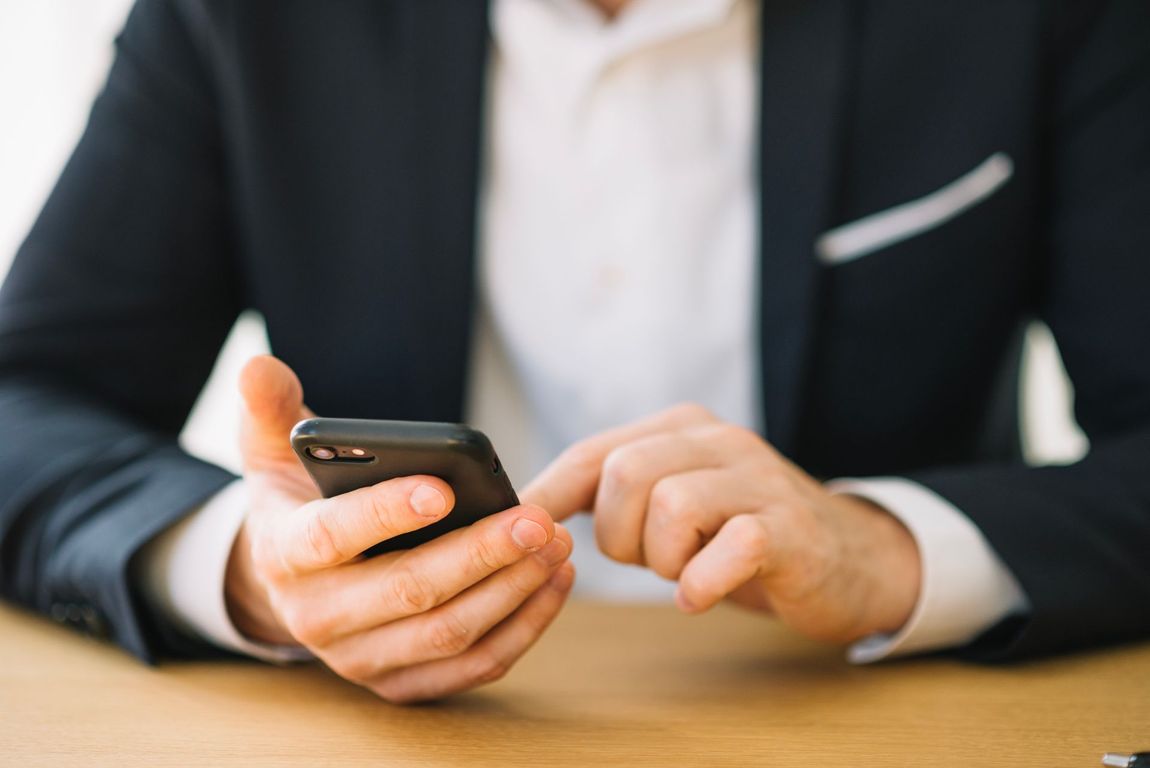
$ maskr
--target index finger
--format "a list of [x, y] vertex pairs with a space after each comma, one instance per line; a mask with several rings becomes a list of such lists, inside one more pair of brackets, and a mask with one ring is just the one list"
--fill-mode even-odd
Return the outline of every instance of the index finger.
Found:
[[364, 551], [378, 543], [432, 524], [446, 515], [454, 507], [455, 499], [451, 486], [439, 478], [423, 475], [396, 478], [330, 498], [316, 500], [302, 506], [279, 521], [272, 521], [280, 564], [286, 572], [295, 574], [329, 568], [356, 559]]
[[543, 507], [558, 521], [578, 512], [593, 508], [604, 462], [612, 451], [629, 442], [663, 432], [676, 430], [717, 421], [717, 417], [704, 407], [696, 404], [681, 404], [632, 423], [606, 431], [575, 444], [566, 450], [538, 475], [520, 494], [521, 501]]

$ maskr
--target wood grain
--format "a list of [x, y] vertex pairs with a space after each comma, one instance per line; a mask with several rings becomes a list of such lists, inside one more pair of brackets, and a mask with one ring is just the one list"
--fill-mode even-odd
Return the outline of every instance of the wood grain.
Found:
[[684, 617], [668, 607], [570, 604], [551, 631], [505, 681], [436, 706], [393, 707], [313, 666], [279, 668], [246, 662], [169, 664], [149, 669], [115, 649], [71, 634], [35, 617], [0, 607], [0, 765], [7, 766], [469, 766], [1037, 766], [1095, 766], [1105, 750], [1150, 749], [1150, 644], [1004, 668], [979, 667], [943, 660], [923, 660], [854, 668], [844, 662], [841, 650], [814, 645], [757, 616], [724, 608], [702, 617]]

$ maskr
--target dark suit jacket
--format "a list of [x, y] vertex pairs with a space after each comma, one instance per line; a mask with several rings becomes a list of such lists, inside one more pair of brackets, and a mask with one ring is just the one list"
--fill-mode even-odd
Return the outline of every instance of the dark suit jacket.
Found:
[[[1020, 580], [1034, 607], [1026, 619], [1005, 622], [966, 650], [979, 658], [1009, 658], [1150, 636], [1150, 103], [1150, 6], [1142, 0], [974, 0], [958, 3], [875, 0], [772, 0], [763, 4], [761, 87], [761, 344], [764, 404], [771, 442], [817, 476], [896, 474], [922, 481], [970, 515]], [[460, 419], [473, 309], [475, 222], [488, 35], [485, 3], [475, 0], [140, 0], [118, 42], [118, 57], [83, 139], [18, 257], [0, 296], [0, 583], [5, 597], [114, 639], [145, 659], [190, 648], [139, 599], [128, 573], [140, 546], [232, 480], [228, 473], [183, 454], [175, 439], [233, 321], [247, 307], [264, 313], [273, 350], [299, 372], [313, 408], [328, 415], [443, 420]], [[1015, 404], [1019, 333], [1033, 317], [1050, 323], [1077, 389], [1077, 416], [1093, 442], [1088, 458], [1070, 467], [1032, 469], [1019, 459]], [[922, 196], [956, 179], [997, 151], [1014, 158], [1015, 177], [989, 199], [935, 229], [858, 260], [832, 267], [819, 265], [812, 244], [826, 229]]]

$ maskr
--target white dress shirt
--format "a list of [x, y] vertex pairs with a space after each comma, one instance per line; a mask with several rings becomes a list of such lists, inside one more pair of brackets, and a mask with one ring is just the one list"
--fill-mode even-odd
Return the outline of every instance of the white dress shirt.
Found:
[[[758, 225], [756, 192], [758, 7], [754, 0], [635, 0], [612, 22], [582, 0], [493, 0], [485, 159], [480, 216], [480, 300], [468, 418], [491, 436], [512, 479], [525, 481], [576, 440], [684, 401], [700, 402], [728, 421], [771, 433], [762, 421], [757, 348]], [[855, 662], [964, 644], [1008, 614], [1027, 609], [1025, 595], [975, 525], [955, 507], [920, 485], [898, 478], [835, 481], [832, 489], [868, 497], [898, 517], [916, 538], [922, 558], [923, 584], [912, 618], [897, 635], [866, 638], [849, 649]], [[292, 658], [293, 651], [257, 646], [240, 636], [228, 619], [223, 596], [223, 565], [245, 510], [240, 482], [149, 546], [145, 556], [145, 589], [175, 621], [222, 646], [270, 659]], [[579, 594], [611, 599], [670, 599], [674, 586], [644, 569], [613, 563], [597, 552], [587, 515], [572, 519]]]

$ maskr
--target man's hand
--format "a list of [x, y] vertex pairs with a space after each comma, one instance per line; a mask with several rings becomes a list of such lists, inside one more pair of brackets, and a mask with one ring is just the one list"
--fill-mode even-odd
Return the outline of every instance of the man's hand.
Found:
[[330, 499], [321, 499], [289, 445], [290, 428], [300, 419], [313, 415], [303, 407], [301, 384], [288, 367], [273, 357], [251, 360], [240, 378], [246, 407], [243, 435], [244, 477], [252, 505], [229, 561], [226, 590], [232, 619], [243, 633], [261, 642], [302, 644], [340, 675], [395, 703], [437, 698], [497, 679], [529, 648], [558, 613], [573, 582], [570, 535], [539, 507], [520, 505], [410, 550], [364, 559], [359, 553], [381, 541], [425, 526], [445, 516], [455, 503], [451, 487], [430, 475], [399, 478]]
[[862, 498], [833, 494], [785, 459], [755, 433], [722, 422], [701, 406], [684, 405], [583, 441], [569, 448], [526, 489], [521, 497], [548, 509], [558, 520], [582, 510], [593, 510], [596, 541], [604, 553], [618, 562], [645, 565], [667, 579], [679, 580], [675, 601], [684, 612], [703, 612], [727, 597], [743, 605], [772, 612], [799, 631], [814, 638], [846, 643], [874, 633], [898, 631], [908, 619], [917, 600], [921, 579], [919, 554], [912, 536], [893, 516]]

